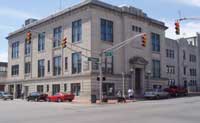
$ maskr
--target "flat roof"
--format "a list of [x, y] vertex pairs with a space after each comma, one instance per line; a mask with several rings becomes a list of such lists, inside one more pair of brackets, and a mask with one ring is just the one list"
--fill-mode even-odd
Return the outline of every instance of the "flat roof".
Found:
[[[108, 9], [109, 9], [119, 12], [131, 14], [137, 16], [138, 16], [137, 13], [129, 12], [123, 9], [123, 7], [120, 7], [109, 4], [98, 0], [86, 0], [78, 4], [63, 10], [57, 13], [51, 15], [47, 17], [40, 20], [34, 22], [13, 32], [9, 33], [7, 37], [5, 38], [9, 39], [12, 36], [17, 34], [18, 33], [22, 32], [35, 26], [45, 22], [62, 15], [72, 11], [80, 8], [87, 5], [94, 5]], [[140, 10], [140, 12], [144, 14], [143, 18], [147, 19], [150, 22], [158, 25], [163, 27], [163, 28], [167, 29], [168, 27], [165, 26], [164, 22], [159, 21], [151, 18], [146, 15], [146, 13], [143, 13], [140, 9], [137, 10]], [[131, 7], [133, 8], [135, 7]], [[138, 8], [135, 8], [136, 9]]]

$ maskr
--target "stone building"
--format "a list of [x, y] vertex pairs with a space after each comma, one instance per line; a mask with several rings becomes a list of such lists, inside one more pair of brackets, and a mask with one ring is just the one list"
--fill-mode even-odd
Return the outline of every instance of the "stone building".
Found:
[[8, 63], [6, 62], [0, 62], [0, 91], [4, 91], [5, 83], [6, 83], [7, 73], [7, 67]]
[[[43, 19], [31, 21], [24, 27], [9, 34], [7, 38], [9, 46], [8, 49], [8, 76], [6, 86], [7, 91], [13, 92], [16, 98], [20, 97], [22, 91], [26, 95], [36, 91], [50, 94], [51, 95], [57, 92], [70, 92], [75, 94], [77, 99], [90, 99], [91, 95], [95, 95], [99, 96], [99, 81], [97, 80], [98, 74], [98, 63], [88, 61], [88, 57], [98, 57], [98, 53], [105, 49], [113, 46], [134, 36], [143, 32], [147, 34], [147, 47], [141, 47], [141, 37], [136, 38], [128, 45], [114, 52], [112, 56], [103, 57], [103, 74], [105, 78], [103, 82], [103, 93], [109, 96], [114, 96], [118, 90], [122, 90], [123, 83], [122, 80], [122, 73], [125, 73], [125, 92], [129, 88], [133, 88], [138, 95], [141, 95], [148, 88], [163, 88], [167, 86], [168, 80], [163, 72], [167, 69], [162, 65], [165, 61], [162, 57], [165, 47], [165, 31], [167, 28], [163, 22], [150, 18], [140, 9], [130, 6], [117, 7], [97, 0], [87, 0], [79, 4], [66, 9], [60, 12]], [[26, 34], [29, 30], [32, 34], [31, 42], [30, 44], [25, 41]], [[61, 48], [61, 42], [67, 36], [67, 48]]]

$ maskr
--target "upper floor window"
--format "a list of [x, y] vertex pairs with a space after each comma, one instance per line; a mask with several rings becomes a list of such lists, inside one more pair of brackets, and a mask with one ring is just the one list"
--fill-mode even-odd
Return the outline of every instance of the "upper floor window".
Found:
[[12, 58], [18, 58], [19, 56], [19, 42], [16, 42], [12, 44]]
[[65, 70], [68, 70], [68, 57], [65, 57]]
[[48, 60], [48, 72], [50, 72], [50, 60]]
[[30, 62], [26, 62], [25, 65], [25, 74], [27, 74], [31, 73], [31, 63]]
[[39, 52], [45, 50], [45, 32], [41, 33], [39, 33], [38, 36], [38, 50]]
[[184, 75], [188, 74], [187, 73], [187, 71], [185, 65], [183, 69]]
[[38, 77], [44, 77], [45, 73], [45, 63], [43, 58], [42, 60], [38, 60]]
[[196, 76], [197, 74], [197, 73], [196, 69], [190, 69], [190, 76]]
[[53, 47], [56, 48], [54, 47], [59, 47], [61, 45], [62, 31], [62, 27], [60, 26], [61, 27], [54, 28], [53, 35]]
[[31, 43], [28, 43], [26, 40], [25, 43], [25, 55], [30, 55], [31, 51]]
[[141, 33], [142, 32], [142, 28], [134, 25], [132, 27], [132, 31]]
[[0, 72], [7, 72], [7, 67], [5, 66], [0, 66]]
[[19, 65], [13, 65], [11, 68], [11, 72], [12, 76], [16, 76], [19, 75]]
[[160, 35], [158, 34], [152, 33], [151, 40], [152, 38], [152, 50], [156, 52], [160, 52]]
[[190, 62], [196, 62], [196, 56], [195, 55], [191, 55], [191, 53], [189, 58]]
[[78, 42], [81, 41], [82, 37], [82, 20], [80, 20], [72, 22], [72, 43]]
[[172, 66], [168, 65], [166, 66], [167, 68], [167, 73], [171, 74], [175, 74], [175, 66]]
[[174, 50], [166, 49], [166, 57], [170, 58], [174, 58], [175, 57], [174, 52]]
[[81, 53], [79, 52], [77, 53], [72, 53], [72, 74], [81, 73], [82, 68], [82, 64]]
[[61, 75], [61, 56], [57, 56], [53, 58], [53, 75], [56, 76]]
[[183, 51], [183, 60], [187, 59], [186, 58], [186, 53], [184, 49]]
[[160, 61], [158, 60], [154, 60], [153, 59], [152, 64], [153, 78], [160, 78], [160, 70], [161, 72], [160, 67]]
[[102, 41], [106, 41], [113, 42], [113, 22], [108, 20], [102, 19], [101, 20], [101, 39]]

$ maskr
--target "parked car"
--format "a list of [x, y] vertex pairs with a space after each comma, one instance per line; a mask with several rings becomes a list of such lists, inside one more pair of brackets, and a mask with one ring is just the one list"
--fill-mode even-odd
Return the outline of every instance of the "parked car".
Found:
[[169, 88], [163, 89], [171, 95], [169, 96], [187, 96], [188, 94], [188, 90], [185, 88], [180, 87], [176, 86], [170, 86]]
[[13, 95], [10, 94], [6, 92], [2, 92], [1, 90], [0, 94], [0, 98], [4, 100], [9, 100], [7, 99], [13, 100]]
[[48, 95], [46, 94], [39, 93], [37, 92], [32, 92], [34, 93], [30, 93], [30, 95], [26, 98], [28, 102], [29, 101], [37, 101], [35, 102], [42, 101], [47, 101], [47, 100]]
[[145, 92], [144, 97], [148, 99], [158, 99], [165, 98], [169, 98], [169, 93], [163, 90], [159, 89], [151, 89], [153, 90], [149, 90]]
[[75, 98], [74, 94], [61, 93], [60, 91], [60, 93], [56, 93], [56, 94], [52, 96], [48, 96], [47, 101], [50, 102], [62, 102], [67, 101], [72, 102], [73, 99], [74, 101], [74, 96]]

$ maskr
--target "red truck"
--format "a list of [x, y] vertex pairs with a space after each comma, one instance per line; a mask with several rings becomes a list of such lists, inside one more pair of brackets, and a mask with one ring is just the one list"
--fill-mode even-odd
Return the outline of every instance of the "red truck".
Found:
[[180, 96], [187, 96], [188, 94], [188, 90], [186, 88], [175, 86], [170, 86], [169, 88], [163, 89], [171, 95], [169, 96], [177, 96], [175, 97]]

